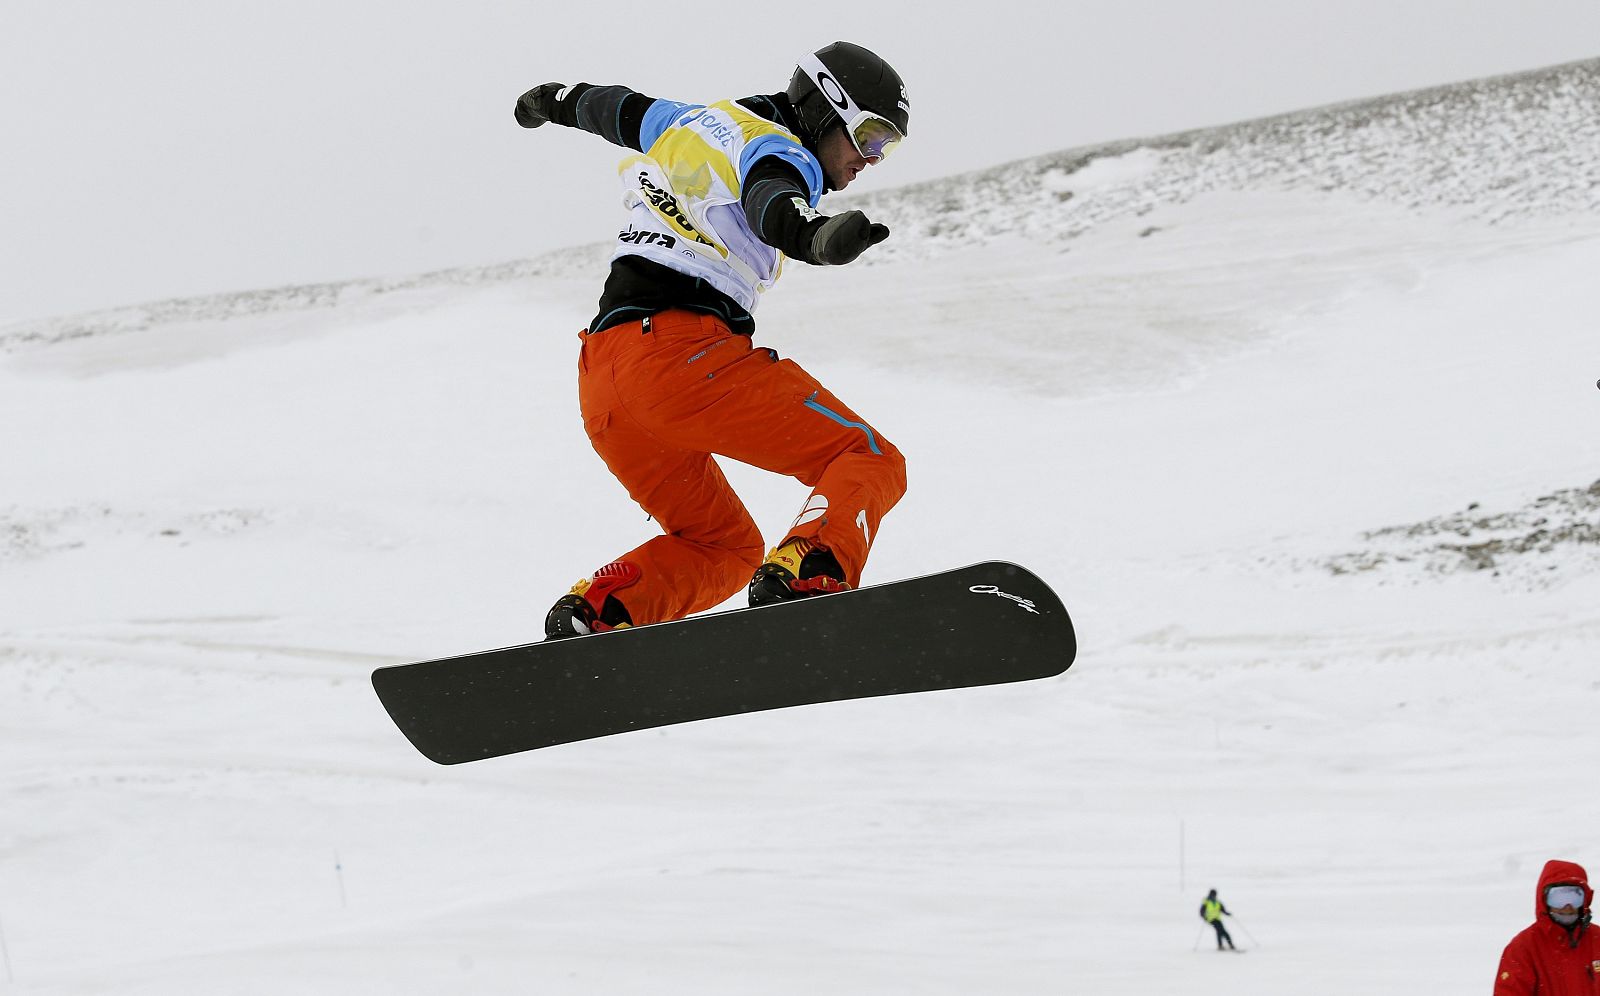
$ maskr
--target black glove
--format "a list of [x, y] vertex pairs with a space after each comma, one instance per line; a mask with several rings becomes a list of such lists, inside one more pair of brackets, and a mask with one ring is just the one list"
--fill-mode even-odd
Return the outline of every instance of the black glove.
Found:
[[537, 128], [553, 118], [557, 93], [564, 88], [564, 84], [557, 82], [551, 82], [532, 88], [518, 99], [515, 110], [515, 118], [520, 125], [526, 128]]
[[852, 210], [824, 220], [811, 237], [811, 259], [816, 263], [826, 265], [846, 264], [856, 259], [869, 247], [885, 240], [889, 234], [888, 226], [870, 222], [860, 210]]

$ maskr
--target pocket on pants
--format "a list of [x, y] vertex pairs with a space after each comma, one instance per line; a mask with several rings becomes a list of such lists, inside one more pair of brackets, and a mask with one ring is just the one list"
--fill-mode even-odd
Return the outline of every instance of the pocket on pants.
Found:
[[588, 437], [593, 440], [605, 432], [609, 426], [612, 418], [612, 413], [608, 410], [583, 419], [584, 429]]

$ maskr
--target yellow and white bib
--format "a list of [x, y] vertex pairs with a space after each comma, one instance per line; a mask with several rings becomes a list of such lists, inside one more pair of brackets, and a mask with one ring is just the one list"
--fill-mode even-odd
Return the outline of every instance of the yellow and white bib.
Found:
[[640, 142], [646, 153], [626, 158], [618, 168], [630, 217], [613, 258], [634, 254], [700, 279], [753, 313], [760, 297], [779, 278], [785, 256], [753, 233], [740, 202], [741, 187], [751, 167], [763, 156], [776, 155], [797, 168], [807, 183], [810, 207], [816, 207], [824, 187], [821, 164], [790, 130], [732, 101], [687, 106], [659, 100], [645, 118]]

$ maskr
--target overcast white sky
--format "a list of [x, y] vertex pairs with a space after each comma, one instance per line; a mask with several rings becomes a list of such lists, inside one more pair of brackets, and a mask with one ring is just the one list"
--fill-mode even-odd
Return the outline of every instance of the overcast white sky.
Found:
[[625, 83], [652, 95], [699, 101], [782, 89], [798, 54], [843, 37], [872, 47], [901, 69], [913, 101], [912, 139], [861, 187], [892, 186], [1088, 143], [1175, 131], [1407, 89], [1566, 62], [1600, 54], [1600, 0], [1056, 0], [841, 4], [831, 20], [821, 6], [777, 2], [691, 5], [613, 0], [436, 0], [5, 0], [0, 6], [0, 322], [168, 297], [495, 262], [609, 237], [621, 221], [613, 146], [559, 127], [524, 132], [510, 115], [517, 94], [544, 80]]

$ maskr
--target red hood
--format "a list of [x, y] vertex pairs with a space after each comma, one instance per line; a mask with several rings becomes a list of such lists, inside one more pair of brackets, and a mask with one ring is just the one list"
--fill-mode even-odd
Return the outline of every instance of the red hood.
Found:
[[1587, 881], [1585, 869], [1576, 863], [1558, 860], [1550, 860], [1546, 864], [1540, 877], [1536, 893], [1536, 922], [1547, 922], [1544, 894], [1548, 887], [1559, 884], [1576, 884], [1583, 887], [1585, 896], [1584, 911], [1588, 910], [1593, 900], [1593, 890]]

